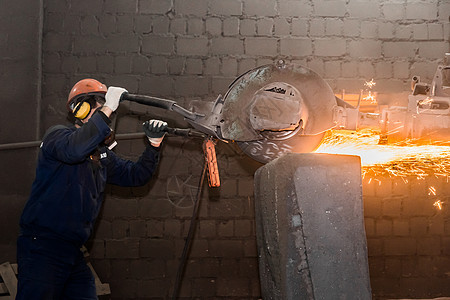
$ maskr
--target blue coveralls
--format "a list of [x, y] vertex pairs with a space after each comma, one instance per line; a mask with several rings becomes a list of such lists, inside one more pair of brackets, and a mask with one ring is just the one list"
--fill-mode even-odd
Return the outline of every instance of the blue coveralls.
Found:
[[[18, 276], [18, 290], [17, 299], [97, 299], [94, 278], [83, 257], [80, 248], [89, 238], [103, 201], [105, 187], [107, 183], [123, 186], [138, 186], [146, 184], [151, 177], [158, 163], [159, 157], [158, 149], [148, 145], [137, 162], [128, 161], [120, 158], [105, 146], [99, 146], [110, 132], [109, 119], [101, 112], [96, 112], [87, 123], [80, 128], [59, 126], [50, 129], [44, 138], [39, 151], [35, 180], [32, 186], [32, 190], [21, 217], [20, 224], [21, 231], [17, 242]], [[89, 156], [97, 150], [100, 160], [94, 160]]]

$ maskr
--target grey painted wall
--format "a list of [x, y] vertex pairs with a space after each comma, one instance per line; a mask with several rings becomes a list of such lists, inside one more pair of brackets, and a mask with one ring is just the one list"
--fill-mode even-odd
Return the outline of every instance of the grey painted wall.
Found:
[[[191, 100], [214, 100], [219, 93], [224, 93], [235, 77], [251, 68], [282, 58], [288, 61], [298, 62], [316, 71], [328, 82], [335, 92], [359, 93], [365, 81], [374, 78], [379, 93], [396, 99], [408, 91], [412, 75], [420, 75], [423, 81], [431, 81], [435, 68], [449, 50], [450, 27], [449, 22], [450, 2], [443, 0], [421, 1], [295, 0], [43, 0], [43, 15], [37, 1], [1, 1], [0, 20], [1, 82], [0, 144], [39, 139], [48, 126], [66, 122], [65, 101], [70, 88], [79, 78], [94, 77], [110, 85], [123, 86], [131, 92], [172, 98], [187, 106]], [[201, 142], [168, 136], [158, 174], [152, 182], [141, 188], [110, 187], [95, 235], [89, 245], [92, 261], [103, 281], [111, 283], [113, 299], [166, 298], [173, 287], [176, 269], [192, 211], [192, 197], [197, 186], [202, 164]], [[244, 155], [234, 144], [218, 143], [217, 148], [222, 185], [220, 189], [205, 189], [196, 236], [181, 293], [187, 298], [255, 299], [260, 296], [255, 242], [253, 202], [253, 173], [260, 165]], [[375, 295], [382, 297], [416, 297], [450, 295], [445, 280], [450, 255], [448, 243], [450, 239], [449, 215], [446, 211], [437, 222], [432, 213], [414, 207], [419, 197], [426, 197], [426, 188], [419, 189], [416, 180], [401, 184], [388, 178], [381, 178], [387, 185], [377, 187], [365, 181], [364, 189], [371, 270]], [[36, 148], [0, 152], [0, 261], [14, 261], [18, 218], [29, 191], [34, 172]], [[173, 126], [187, 126], [184, 121], [170, 113], [137, 105], [123, 104], [118, 113], [116, 128], [119, 133], [140, 131], [140, 123], [147, 118], [163, 118]], [[116, 151], [127, 158], [136, 159], [144, 147], [141, 140], [120, 141]], [[437, 250], [427, 251], [422, 241], [431, 239]], [[444, 192], [448, 200], [448, 184], [435, 179]], [[39, 16], [43, 18], [43, 36], [39, 40]], [[430, 221], [443, 230], [430, 230]], [[42, 83], [38, 72], [42, 67]]]

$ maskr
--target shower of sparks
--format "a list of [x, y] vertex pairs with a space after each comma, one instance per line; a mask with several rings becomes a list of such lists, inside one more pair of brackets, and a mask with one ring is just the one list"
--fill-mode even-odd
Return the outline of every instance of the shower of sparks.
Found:
[[315, 152], [320, 153], [338, 154], [355, 155], [360, 156], [361, 160], [363, 178], [367, 177], [372, 181], [372, 177], [387, 175], [390, 177], [400, 177], [406, 182], [407, 178], [413, 176], [419, 179], [423, 179], [428, 176], [440, 177], [449, 180], [450, 174], [450, 146], [434, 145], [415, 145], [411, 144], [401, 145], [380, 145], [379, 140], [380, 136], [378, 131], [372, 130], [363, 130], [355, 132], [351, 131], [337, 130], [327, 134], [322, 144]]
[[435, 197], [436, 193], [436, 189], [432, 186], [430, 188], [429, 186], [429, 191], [428, 195], [434, 195]]
[[376, 84], [376, 83], [372, 78], [370, 81], [366, 81], [364, 85], [370, 89], [372, 89]]
[[372, 103], [377, 103], [377, 101], [375, 95], [370, 92], [372, 91], [369, 91], [367, 96], [363, 97], [362, 99], [365, 101], [370, 101]]
[[438, 200], [432, 205], [435, 207], [440, 210], [442, 210], [443, 202], [439, 200]]

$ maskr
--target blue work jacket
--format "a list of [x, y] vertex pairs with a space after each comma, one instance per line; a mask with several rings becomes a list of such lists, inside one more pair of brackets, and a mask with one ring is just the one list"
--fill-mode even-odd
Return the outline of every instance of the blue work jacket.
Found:
[[[32, 186], [31, 194], [26, 204], [20, 220], [21, 233], [55, 239], [61, 239], [79, 246], [83, 245], [92, 233], [95, 220], [98, 216], [103, 200], [106, 183], [122, 186], [140, 186], [146, 184], [154, 172], [159, 160], [159, 150], [148, 144], [140, 158], [135, 162], [123, 159], [119, 157], [105, 146], [99, 146], [110, 133], [108, 123], [109, 119], [101, 112], [96, 112], [87, 123], [80, 128], [59, 126], [49, 129], [43, 139], [39, 152], [35, 179]], [[96, 151], [98, 159], [94, 159], [90, 156]]]

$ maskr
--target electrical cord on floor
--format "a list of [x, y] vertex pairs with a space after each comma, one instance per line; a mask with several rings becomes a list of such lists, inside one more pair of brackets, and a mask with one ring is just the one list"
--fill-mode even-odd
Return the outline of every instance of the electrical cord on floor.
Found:
[[185, 243], [177, 272], [176, 280], [172, 297], [172, 300], [176, 300], [181, 286], [182, 279], [184, 272], [189, 252], [194, 235], [196, 227], [200, 201], [201, 197], [201, 193], [203, 186], [206, 171], [207, 167], [207, 162], [205, 161], [200, 181], [198, 187], [197, 193], [194, 205], [194, 208], [187, 237]]

